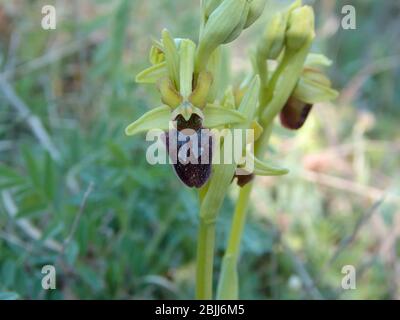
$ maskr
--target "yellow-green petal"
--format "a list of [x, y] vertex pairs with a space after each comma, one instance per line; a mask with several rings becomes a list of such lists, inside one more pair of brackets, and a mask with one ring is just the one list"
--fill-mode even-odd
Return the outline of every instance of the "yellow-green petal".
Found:
[[162, 33], [162, 39], [164, 50], [165, 57], [167, 65], [168, 74], [176, 89], [179, 91], [180, 87], [179, 78], [179, 55], [177, 47], [175, 41], [170, 34], [165, 28]]
[[166, 62], [162, 62], [162, 63], [157, 64], [150, 67], [144, 70], [137, 75], [135, 79], [137, 83], [150, 84], [154, 84], [161, 78], [166, 76], [167, 75]]
[[146, 113], [141, 117], [137, 120], [128, 126], [125, 130], [125, 134], [129, 136], [135, 135], [140, 133], [150, 131], [148, 130], [154, 129], [169, 130], [169, 123], [171, 119], [171, 108], [167, 106], [161, 106]]
[[283, 168], [279, 167], [269, 162], [259, 160], [258, 158], [254, 157], [254, 173], [255, 175], [266, 176], [278, 176], [287, 174], [290, 170]]
[[244, 124], [247, 120], [245, 116], [241, 113], [235, 110], [229, 109], [224, 108], [215, 106], [208, 105], [202, 110], [204, 118], [203, 126], [207, 128], [212, 128], [229, 125], [236, 124]]
[[180, 92], [183, 98], [187, 99], [192, 92], [192, 88], [194, 67], [195, 53], [196, 47], [195, 43], [188, 39], [184, 39], [181, 43], [180, 48]]
[[331, 101], [336, 99], [338, 95], [337, 91], [329, 87], [307, 79], [301, 78], [294, 91], [293, 96], [297, 99], [306, 103], [311, 104], [319, 103], [324, 102]]

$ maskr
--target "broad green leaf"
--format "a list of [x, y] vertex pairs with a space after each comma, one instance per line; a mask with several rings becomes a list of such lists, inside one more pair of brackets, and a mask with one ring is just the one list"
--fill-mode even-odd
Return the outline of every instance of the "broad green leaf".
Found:
[[168, 130], [169, 126], [169, 122], [171, 118], [171, 108], [167, 106], [161, 106], [146, 113], [136, 121], [128, 126], [125, 130], [126, 135], [131, 136], [140, 133], [148, 131], [152, 129]]

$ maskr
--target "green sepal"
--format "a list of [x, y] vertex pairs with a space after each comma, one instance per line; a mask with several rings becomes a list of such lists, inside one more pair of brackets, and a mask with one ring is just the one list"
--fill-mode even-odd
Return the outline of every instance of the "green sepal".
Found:
[[125, 135], [131, 136], [154, 129], [160, 129], [165, 131], [169, 129], [169, 123], [171, 119], [171, 108], [167, 106], [160, 106], [146, 113], [141, 117], [137, 120], [128, 126], [125, 130]]
[[180, 59], [178, 51], [175, 40], [172, 37], [167, 29], [162, 30], [162, 42], [163, 44], [165, 57], [167, 65], [168, 74], [176, 89], [179, 91], [180, 87], [179, 78], [179, 61]]
[[196, 47], [195, 43], [187, 39], [181, 41], [180, 50], [180, 92], [183, 98], [187, 99], [192, 92], [192, 88], [194, 67], [195, 53]]
[[284, 168], [279, 167], [269, 162], [259, 160], [259, 159], [253, 156], [254, 164], [254, 173], [255, 175], [266, 176], [278, 176], [285, 175], [289, 173], [289, 170]]
[[166, 62], [161, 62], [163, 63], [156, 64], [144, 70], [137, 75], [135, 80], [137, 83], [148, 84], [155, 84], [161, 78], [166, 76], [167, 74]]
[[204, 118], [203, 126], [207, 128], [215, 128], [220, 126], [224, 126], [236, 124], [246, 124], [247, 118], [243, 114], [235, 110], [223, 108], [219, 106], [208, 105], [202, 110]]
[[338, 92], [330, 87], [316, 82], [306, 78], [300, 78], [300, 79], [293, 94], [295, 98], [308, 104], [312, 104], [330, 101], [334, 100], [338, 97]]

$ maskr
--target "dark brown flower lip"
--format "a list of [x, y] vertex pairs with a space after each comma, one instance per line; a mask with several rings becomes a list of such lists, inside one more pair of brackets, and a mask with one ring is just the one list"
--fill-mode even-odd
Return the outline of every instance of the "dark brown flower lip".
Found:
[[185, 129], [191, 129], [197, 131], [201, 129], [202, 127], [202, 118], [196, 114], [192, 114], [189, 120], [186, 121], [182, 115], [178, 114], [174, 120], [176, 121], [177, 125], [177, 131], [181, 131]]
[[280, 114], [280, 119], [282, 126], [288, 129], [293, 130], [297, 130], [302, 128], [308, 117], [313, 107], [313, 105], [301, 101], [291, 97], [288, 101], [285, 106], [282, 110]]
[[[189, 120], [186, 121], [182, 115], [179, 115], [175, 118], [176, 122], [176, 130], [171, 130], [165, 134], [165, 142], [169, 156], [173, 163], [174, 171], [180, 180], [187, 186], [191, 188], [200, 188], [205, 185], [211, 176], [212, 170], [212, 159], [213, 139], [212, 135], [208, 133], [208, 139], [202, 140], [202, 130], [205, 129], [202, 125], [202, 119], [196, 114], [192, 114]], [[190, 153], [187, 155], [189, 160], [187, 163], [180, 160], [178, 154], [183, 146], [190, 142], [188, 132], [197, 134], [198, 138], [198, 145], [196, 146], [190, 145]], [[180, 141], [178, 140], [170, 146], [171, 133], [176, 138], [180, 133], [187, 136], [189, 141]], [[206, 163], [202, 163], [203, 158], [202, 157], [203, 152], [205, 152]], [[193, 154], [193, 150], [198, 155], [197, 159]]]

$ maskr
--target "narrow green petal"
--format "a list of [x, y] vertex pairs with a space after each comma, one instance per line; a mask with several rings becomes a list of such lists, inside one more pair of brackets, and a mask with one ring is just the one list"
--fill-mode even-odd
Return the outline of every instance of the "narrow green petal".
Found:
[[199, 75], [197, 80], [197, 84], [193, 91], [190, 95], [189, 97], [189, 101], [194, 105], [200, 108], [203, 108], [207, 101], [209, 96], [211, 86], [213, 82], [213, 77], [211, 73], [203, 71]]
[[259, 160], [259, 159], [255, 157], [253, 158], [254, 162], [254, 173], [255, 175], [268, 176], [278, 176], [287, 174], [290, 171], [286, 169], [278, 167], [268, 162]]
[[128, 126], [125, 130], [125, 134], [129, 136], [136, 135], [136, 134], [148, 131], [152, 129], [156, 129], [167, 130], [169, 129], [169, 122], [171, 118], [171, 108], [167, 106], [161, 106], [146, 113], [141, 117], [133, 123]]
[[182, 103], [183, 99], [179, 92], [176, 89], [171, 80], [168, 76], [165, 77], [160, 79], [157, 83], [158, 90], [160, 91], [161, 97], [162, 102], [172, 108], [176, 108], [177, 107]]
[[235, 110], [214, 106], [209, 105], [203, 109], [204, 119], [203, 125], [207, 128], [214, 128], [220, 126], [235, 124], [245, 123], [247, 120], [245, 116], [239, 112]]
[[162, 62], [146, 69], [139, 73], [136, 77], [136, 83], [154, 84], [161, 78], [167, 75], [166, 62]]

